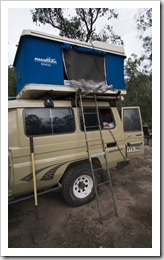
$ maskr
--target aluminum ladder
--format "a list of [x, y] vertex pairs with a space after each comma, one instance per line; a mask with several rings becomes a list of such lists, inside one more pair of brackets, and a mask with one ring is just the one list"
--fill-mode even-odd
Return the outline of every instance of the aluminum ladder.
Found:
[[[96, 93], [93, 94], [95, 104], [95, 108], [96, 108], [95, 112], [87, 113], [84, 110], [83, 102], [83, 98], [86, 98], [84, 97], [90, 93], [88, 92], [87, 94], [83, 94], [80, 92], [79, 94], [81, 111], [83, 124], [84, 128], [85, 137], [86, 145], [88, 156], [89, 161], [93, 178], [94, 185], [95, 189], [96, 198], [99, 215], [100, 222], [103, 224], [103, 219], [102, 212], [100, 204], [100, 200], [98, 192], [98, 187], [103, 185], [108, 184], [108, 186], [111, 192], [114, 209], [116, 215], [118, 218], [118, 214], [117, 211], [114, 197], [112, 184], [111, 177], [109, 169], [109, 165], [108, 163], [106, 151], [101, 128], [101, 124], [100, 120], [99, 111], [97, 100]], [[105, 161], [105, 167], [107, 172], [106, 175], [107, 180], [97, 184], [95, 176], [96, 171], [99, 171], [104, 169], [102, 168], [94, 168], [93, 159], [102, 155]], [[87, 127], [86, 124], [85, 115], [87, 115], [88, 114], [95, 114], [97, 115], [97, 119], [98, 125], [96, 126], [91, 126]], [[100, 137], [95, 139], [89, 139], [87, 129], [90, 128], [90, 129], [93, 127], [97, 127], [98, 128]], [[90, 143], [93, 143], [94, 141], [98, 141], [99, 139], [102, 150], [96, 153], [91, 153], [90, 147]]]

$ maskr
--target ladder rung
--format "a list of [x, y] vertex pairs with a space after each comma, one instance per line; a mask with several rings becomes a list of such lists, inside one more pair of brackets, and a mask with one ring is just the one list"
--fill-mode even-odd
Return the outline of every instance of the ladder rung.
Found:
[[110, 183], [110, 180], [103, 182], [96, 185], [97, 187], [100, 186], [104, 185], [105, 184]]
[[96, 125], [92, 125], [94, 126], [86, 126], [86, 129], [91, 128], [96, 128], [94, 127], [98, 128], [100, 126]]
[[94, 158], [100, 156], [105, 155], [105, 152], [98, 152], [100, 153], [95, 153], [90, 155], [91, 158]]
[[92, 114], [97, 115], [97, 113], [95, 112], [85, 112], [82, 114], [87, 115], [94, 115]]
[[95, 141], [99, 141], [104, 139], [98, 138], [94, 138], [96, 139], [89, 139], [87, 140], [88, 142]]
[[104, 169], [102, 167], [100, 168], [93, 169], [93, 172], [98, 171]]

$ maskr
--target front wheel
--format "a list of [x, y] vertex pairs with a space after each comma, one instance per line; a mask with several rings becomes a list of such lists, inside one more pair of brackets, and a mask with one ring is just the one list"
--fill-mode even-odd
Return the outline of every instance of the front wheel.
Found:
[[[62, 187], [61, 193], [64, 199], [69, 205], [74, 206], [74, 207], [83, 205], [88, 203], [93, 200], [95, 196], [95, 192], [94, 183], [91, 170], [89, 163], [81, 163], [83, 164], [76, 165], [69, 169], [65, 174], [61, 181]], [[97, 182], [97, 175], [95, 179]]]

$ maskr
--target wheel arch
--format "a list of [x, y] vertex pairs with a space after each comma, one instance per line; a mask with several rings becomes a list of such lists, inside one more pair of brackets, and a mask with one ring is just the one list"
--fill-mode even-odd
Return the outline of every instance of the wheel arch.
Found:
[[[72, 162], [68, 165], [67, 166], [63, 174], [60, 179], [60, 183], [67, 172], [69, 170], [75, 166], [87, 163], [89, 164], [89, 159], [83, 159], [85, 160], [81, 160]], [[102, 167], [100, 162], [98, 158], [95, 158], [92, 160], [93, 164], [97, 166], [97, 168], [101, 168]], [[99, 173], [101, 176], [102, 178], [102, 172], [99, 172]]]

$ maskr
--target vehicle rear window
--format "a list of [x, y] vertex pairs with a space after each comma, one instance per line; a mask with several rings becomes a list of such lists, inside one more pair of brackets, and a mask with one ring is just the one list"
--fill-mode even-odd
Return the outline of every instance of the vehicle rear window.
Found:
[[28, 109], [24, 109], [24, 114], [25, 130], [25, 134], [28, 136], [49, 135], [64, 133], [70, 133], [75, 131], [75, 124], [73, 110], [70, 108], [26, 108]]
[[124, 107], [123, 114], [123, 121], [124, 131], [141, 131], [141, 124], [139, 112], [138, 108], [129, 108], [125, 109]]

